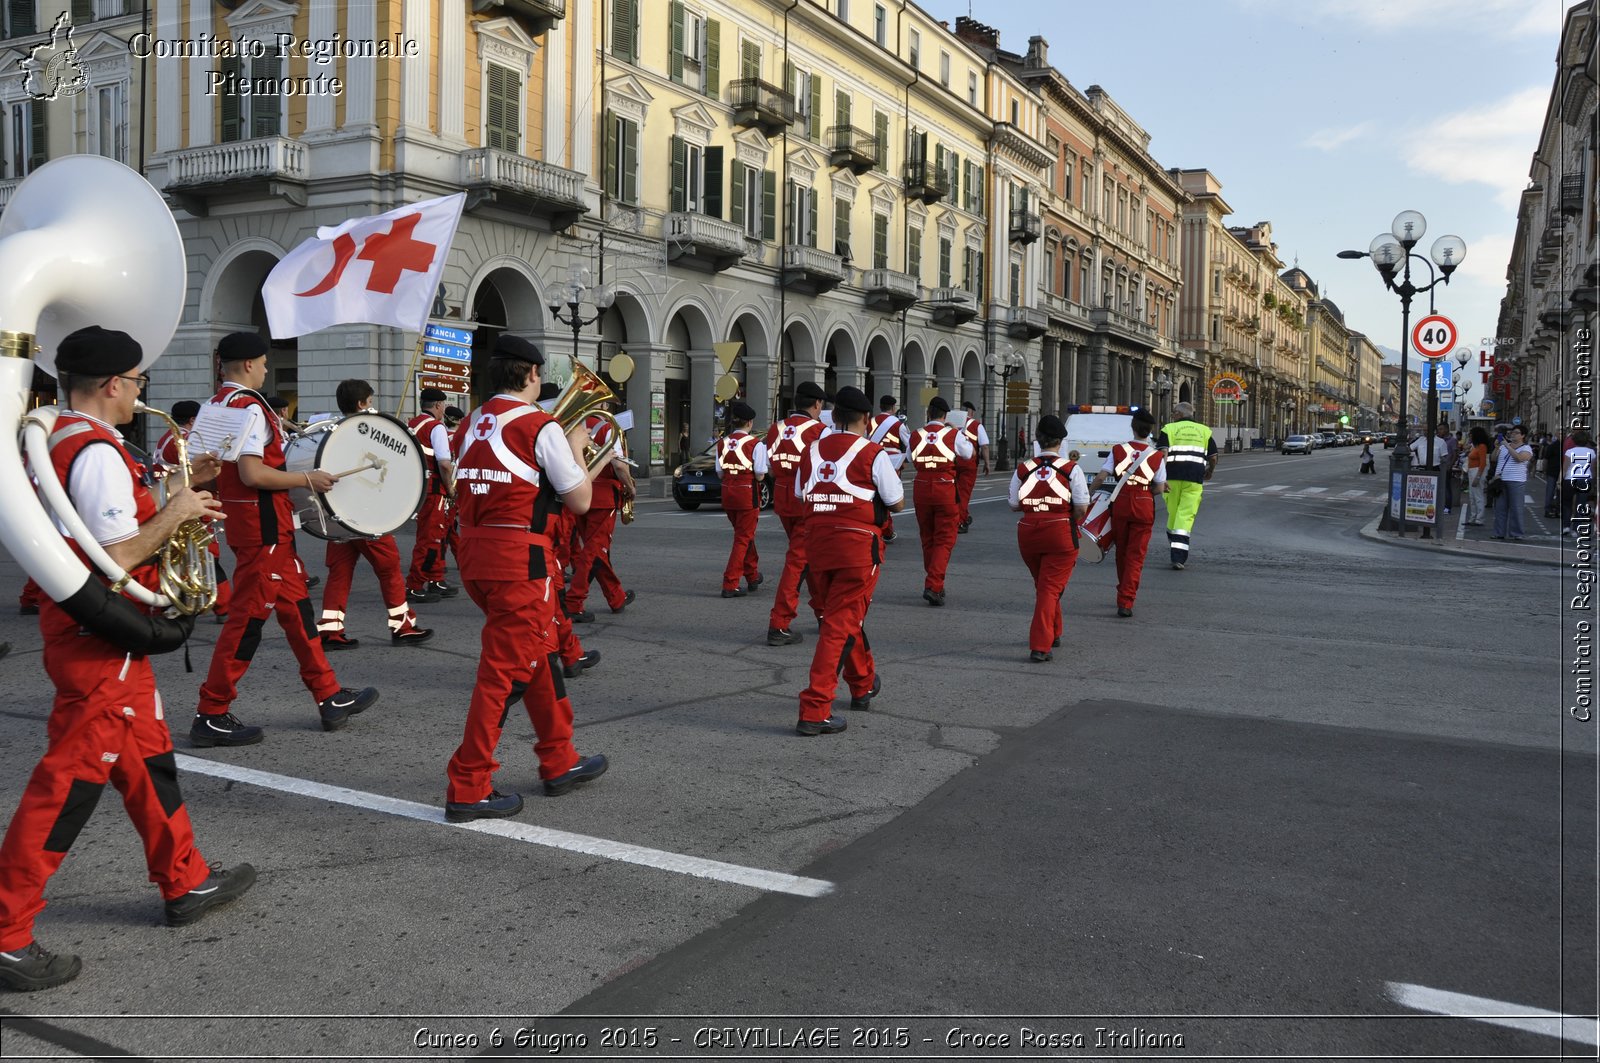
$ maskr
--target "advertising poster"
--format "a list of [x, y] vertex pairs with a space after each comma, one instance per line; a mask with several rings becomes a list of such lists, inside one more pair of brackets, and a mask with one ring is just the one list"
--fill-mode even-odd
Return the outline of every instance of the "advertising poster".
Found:
[[1408, 522], [1431, 524], [1436, 523], [1437, 509], [1437, 492], [1439, 481], [1435, 475], [1408, 475], [1406, 479], [1405, 502], [1405, 518]]

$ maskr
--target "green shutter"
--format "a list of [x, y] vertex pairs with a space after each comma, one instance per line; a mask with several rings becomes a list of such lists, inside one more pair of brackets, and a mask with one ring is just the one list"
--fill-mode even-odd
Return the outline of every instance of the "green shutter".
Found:
[[874, 134], [876, 141], [877, 160], [874, 169], [881, 173], [886, 172], [888, 165], [889, 141], [889, 119], [887, 113], [874, 111]]
[[706, 21], [706, 48], [704, 60], [705, 84], [705, 94], [711, 99], [715, 100], [719, 98], [720, 82], [720, 21], [712, 19]]
[[874, 269], [888, 269], [888, 231], [889, 219], [887, 215], [874, 213]]
[[959, 205], [961, 201], [961, 160], [959, 155], [952, 150], [948, 157], [948, 175], [949, 179], [948, 200], [952, 206]]
[[33, 0], [8, 0], [8, 22], [9, 36], [13, 37], [29, 35], [37, 31], [37, 25], [35, 15], [35, 5]]
[[[241, 97], [235, 92], [224, 92], [221, 98], [220, 115], [221, 119], [220, 140], [225, 143], [238, 141], [244, 138], [241, 120]], [[241, 61], [236, 57], [222, 57], [220, 61], [220, 71], [226, 84], [235, 84], [241, 72]]]
[[708, 216], [719, 218], [724, 217], [723, 204], [723, 163], [724, 149], [720, 147], [712, 147], [704, 149], [703, 182], [703, 213]]
[[94, 18], [94, 7], [93, 0], [72, 0], [71, 7], [72, 22], [75, 26], [90, 23]]
[[500, 137], [504, 126], [504, 112], [503, 107], [504, 87], [503, 83], [505, 68], [489, 63], [486, 73], [487, 86], [484, 113], [485, 139], [486, 146], [492, 149], [501, 149]]
[[47, 120], [48, 110], [47, 105], [40, 101], [29, 100], [30, 122], [28, 170], [29, 174], [48, 161], [48, 124]]
[[686, 188], [687, 176], [686, 144], [679, 136], [671, 136], [670, 141], [670, 211], [681, 212], [687, 210]]
[[950, 287], [952, 247], [949, 240], [941, 237], [939, 244], [940, 251], [939, 260], [939, 287]]
[[984, 166], [980, 164], [975, 166], [976, 186], [974, 192], [975, 211], [980, 214], [984, 213], [986, 209], [985, 199], [986, 179]]
[[818, 213], [816, 206], [814, 189], [806, 188], [804, 192], [804, 200], [807, 207], [807, 220], [806, 245], [816, 249], [818, 242]]
[[814, 142], [820, 141], [820, 136], [822, 105], [822, 87], [820, 77], [813, 73], [810, 79], [810, 87], [811, 105], [809, 125], [809, 138]]
[[669, 61], [669, 76], [675, 82], [682, 83], [684, 71], [685, 33], [684, 5], [678, 0], [671, 0], [669, 5], [670, 38]]
[[972, 291], [980, 305], [985, 299], [985, 254], [982, 250], [974, 252], [975, 267], [976, 275]]
[[609, 196], [618, 196], [618, 121], [612, 113], [606, 112], [604, 116], [603, 177], [604, 193]]
[[845, 200], [836, 197], [834, 211], [835, 228], [834, 233], [835, 246], [832, 251], [836, 254], [847, 255], [850, 248], [850, 204]]
[[[282, 132], [282, 100], [281, 93], [251, 95], [251, 138], [277, 136]], [[250, 72], [251, 79], [266, 78], [275, 81], [282, 77], [282, 59], [275, 55], [267, 55], [253, 61]]]
[[758, 43], [746, 40], [742, 42], [741, 53], [741, 76], [748, 79], [761, 79], [761, 51]]
[[923, 230], [919, 228], [913, 227], [908, 230], [907, 257], [907, 273], [921, 281], [921, 265]]
[[638, 7], [637, 0], [612, 0], [611, 45], [611, 53], [614, 58], [629, 62], [635, 62], [637, 58], [638, 18]]
[[764, 240], [773, 241], [776, 237], [777, 191], [777, 176], [775, 171], [765, 169], [763, 173], [762, 218], [762, 235]]
[[621, 124], [619, 146], [619, 163], [621, 171], [622, 189], [621, 199], [627, 204], [637, 204], [639, 199], [638, 186], [638, 125], [630, 120], [624, 120]]
[[729, 220], [743, 229], [746, 223], [744, 196], [745, 198], [747, 166], [737, 162], [733, 165], [730, 176]]
[[851, 123], [851, 97], [849, 93], [841, 89], [836, 89], [835, 126], [848, 127]]

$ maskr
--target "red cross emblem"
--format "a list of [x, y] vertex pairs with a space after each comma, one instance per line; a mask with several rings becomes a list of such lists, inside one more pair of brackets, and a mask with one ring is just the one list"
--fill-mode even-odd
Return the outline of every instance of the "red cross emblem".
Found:
[[795, 438], [796, 430], [794, 426], [786, 424], [782, 427], [781, 435], [783, 439], [791, 441]]
[[496, 425], [496, 419], [493, 414], [485, 413], [473, 426], [473, 436], [480, 441], [487, 440], [494, 430]]
[[1055, 471], [1053, 467], [1047, 465], [1039, 468], [1037, 472], [1037, 477], [1042, 481], [1046, 481], [1053, 478]]
[[295, 294], [301, 298], [324, 294], [339, 284], [342, 275], [352, 258], [370, 262], [372, 266], [365, 289], [383, 294], [393, 294], [395, 287], [406, 271], [427, 273], [438, 249], [437, 245], [413, 239], [411, 234], [422, 218], [421, 212], [398, 219], [387, 233], [372, 233], [364, 240], [358, 256], [355, 239], [348, 234], [342, 234], [333, 241], [335, 260], [328, 274], [310, 289]]
[[818, 468], [818, 481], [834, 481], [838, 471], [836, 465], [831, 462], [823, 462]]

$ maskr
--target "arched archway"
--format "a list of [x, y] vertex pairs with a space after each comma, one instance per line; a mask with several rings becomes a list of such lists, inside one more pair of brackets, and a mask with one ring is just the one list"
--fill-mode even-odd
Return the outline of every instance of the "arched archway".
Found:
[[[211, 325], [215, 339], [236, 331], [256, 332], [269, 340], [267, 378], [262, 390], [269, 395], [276, 394], [288, 400], [290, 418], [300, 415], [298, 399], [300, 390], [297, 339], [272, 339], [262, 295], [263, 282], [282, 257], [274, 245], [258, 239], [242, 243], [220, 257], [205, 286], [200, 303], [202, 320]], [[220, 379], [219, 370], [213, 355], [210, 360], [211, 380]]]
[[880, 398], [886, 394], [892, 394], [899, 398], [899, 377], [896, 369], [893, 350], [887, 337], [878, 333], [869, 340], [865, 359], [867, 371], [863, 388], [876, 409]]
[[681, 436], [683, 423], [688, 425], [691, 452], [696, 452], [721, 431], [720, 406], [713, 395], [720, 370], [714, 355], [715, 336], [706, 310], [697, 301], [685, 300], [669, 315], [662, 339], [667, 351], [666, 359], [664, 420], [669, 435], [675, 431]]
[[961, 402], [972, 402], [981, 416], [985, 415], [985, 404], [983, 400], [983, 391], [984, 369], [981, 357], [976, 349], [969, 349], [961, 355], [960, 370]]
[[901, 400], [903, 408], [913, 416], [920, 417], [924, 411], [921, 407], [921, 389], [926, 386], [930, 373], [927, 356], [920, 342], [912, 339], [905, 347], [902, 363], [902, 373], [897, 385], [897, 393]]
[[652, 383], [658, 372], [652, 349], [653, 326], [648, 307], [635, 291], [619, 287], [614, 304], [601, 320], [598, 348], [600, 370], [607, 379], [617, 383], [611, 373], [613, 359], [620, 354], [628, 354], [634, 361], [634, 374], [622, 385], [625, 401], [634, 414], [634, 426], [628, 433], [628, 442], [633, 460], [655, 472], [662, 466], [682, 463], [674, 460], [686, 438], [681, 425], [665, 425], [660, 445], [651, 442]]
[[837, 327], [830, 336], [824, 352], [825, 372], [824, 387], [831, 395], [839, 386], [850, 385], [860, 387], [864, 373], [862, 356], [855, 339], [844, 327]]
[[472, 309], [472, 320], [476, 326], [473, 332], [472, 392], [471, 401], [478, 403], [489, 397], [487, 374], [489, 353], [500, 336], [507, 333], [527, 337], [539, 342], [548, 360], [556, 353], [571, 354], [570, 346], [560, 353], [553, 349], [560, 339], [545, 332], [547, 313], [532, 278], [517, 268], [501, 266], [488, 271], [469, 290], [468, 304]]
[[954, 406], [960, 402], [960, 396], [956, 389], [957, 375], [955, 355], [948, 345], [942, 345], [936, 350], [933, 362], [933, 386], [937, 388], [940, 395]]

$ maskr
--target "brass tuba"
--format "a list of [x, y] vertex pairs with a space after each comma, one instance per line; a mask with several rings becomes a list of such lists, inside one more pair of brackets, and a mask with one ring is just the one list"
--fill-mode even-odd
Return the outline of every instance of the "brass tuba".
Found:
[[611, 460], [622, 432], [613, 414], [601, 408], [607, 403], [615, 401], [617, 397], [601, 377], [576, 359], [573, 363], [573, 380], [559, 397], [550, 411], [566, 432], [592, 416], [597, 416], [609, 424], [612, 430], [611, 438], [603, 445], [590, 444], [584, 451], [585, 464], [590, 476]]
[[[182, 523], [156, 554], [161, 591], [181, 615], [194, 616], [208, 611], [217, 603], [218, 589], [215, 564], [210, 551], [216, 539], [209, 526], [197, 518]], [[184, 488], [192, 488], [191, 473], [187, 443], [179, 426], [166, 412], [139, 402], [136, 410], [156, 417], [169, 426], [177, 449]]]

